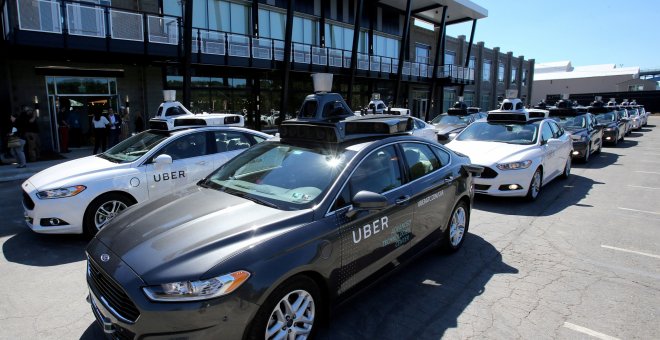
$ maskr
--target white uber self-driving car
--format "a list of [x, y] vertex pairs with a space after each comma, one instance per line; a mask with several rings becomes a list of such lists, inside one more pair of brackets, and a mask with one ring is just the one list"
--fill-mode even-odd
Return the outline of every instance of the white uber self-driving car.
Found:
[[446, 146], [455, 151], [469, 156], [473, 164], [483, 166], [484, 170], [480, 177], [474, 179], [474, 192], [494, 196], [521, 196], [533, 201], [540, 193], [542, 186], [559, 176], [568, 177], [571, 169], [572, 142], [570, 136], [554, 120], [543, 118], [530, 118], [520, 99], [506, 99], [499, 110], [490, 111], [486, 121], [479, 121], [470, 125]]
[[175, 128], [171, 130], [148, 130], [129, 138], [103, 153], [62, 163], [35, 174], [22, 184], [24, 211], [27, 225], [36, 233], [84, 233], [94, 235], [122, 210], [133, 204], [161, 197], [189, 184], [195, 183], [235, 156], [251, 146], [273, 136], [239, 127], [205, 126], [194, 128]]

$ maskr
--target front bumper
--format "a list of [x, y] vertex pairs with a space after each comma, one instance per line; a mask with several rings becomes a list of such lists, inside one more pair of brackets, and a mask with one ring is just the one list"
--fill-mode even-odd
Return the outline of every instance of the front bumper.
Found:
[[[214, 299], [190, 302], [153, 302], [147, 298], [141, 289], [146, 285], [136, 273], [116, 255], [96, 239], [93, 239], [88, 247], [88, 265], [87, 282], [89, 290], [89, 301], [93, 312], [99, 324], [108, 336], [115, 339], [169, 339], [174, 338], [197, 339], [241, 339], [251, 320], [260, 306], [244, 300], [234, 294]], [[91, 276], [90, 265], [94, 267], [108, 282], [113, 282], [125, 295], [139, 312], [138, 318], [128, 317], [113, 307], [113, 301], [103, 295], [108, 295]], [[101, 254], [108, 254], [110, 258], [107, 262], [99, 261]]]
[[571, 154], [573, 158], [584, 158], [586, 154], [588, 142], [577, 141], [573, 141], [572, 146], [573, 144], [573, 150]]
[[617, 130], [615, 129], [613, 130], [603, 130], [603, 141], [607, 143], [615, 143], [617, 138]]
[[632, 121], [632, 129], [640, 129], [642, 127], [642, 123], [640, 119], [635, 119], [633, 120]]
[[[502, 171], [493, 166], [487, 167], [493, 170], [486, 173], [496, 173], [496, 177], [492, 178], [488, 178], [478, 177], [474, 178], [474, 189], [475, 193], [493, 196], [510, 197], [522, 197], [526, 195], [533, 175], [536, 168], [536, 164], [532, 164], [529, 168], [518, 170], [510, 170]], [[515, 185], [519, 188], [513, 189], [508, 189], [510, 185]]]
[[[79, 234], [83, 231], [82, 226], [84, 210], [89, 202], [85, 192], [72, 197], [53, 199], [39, 199], [37, 196], [38, 189], [27, 180], [21, 186], [23, 193], [23, 206], [26, 225], [35, 232], [39, 233], [56, 234]], [[48, 225], [51, 221], [56, 222], [56, 219], [58, 223]]]

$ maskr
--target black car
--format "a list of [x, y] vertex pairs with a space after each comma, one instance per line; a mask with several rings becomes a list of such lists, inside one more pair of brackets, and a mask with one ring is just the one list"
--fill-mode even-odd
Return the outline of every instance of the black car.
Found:
[[98, 322], [115, 338], [169, 337], [230, 339], [311, 336], [332, 307], [423, 250], [440, 246], [450, 251], [457, 251], [464, 242], [468, 228], [473, 196], [473, 176], [481, 172], [481, 167], [470, 165], [469, 159], [435, 143], [408, 135], [413, 123], [409, 117], [389, 117], [376, 116], [350, 118], [335, 124], [298, 121], [284, 122], [280, 129], [280, 138], [262, 143], [235, 157], [196, 185], [165, 198], [140, 206], [128, 208], [97, 234], [87, 247], [89, 299]]
[[428, 123], [431, 124], [435, 127], [438, 141], [439, 143], [444, 144], [448, 143], [454, 138], [470, 124], [479, 119], [485, 118], [487, 114], [483, 112], [475, 111], [479, 108], [469, 107], [462, 101], [458, 101], [452, 106], [454, 107], [448, 109], [447, 113], [439, 115]]
[[584, 108], [578, 108], [572, 105], [570, 101], [560, 100], [555, 107], [549, 109], [549, 116], [560, 124], [566, 131], [570, 132], [573, 143], [573, 148], [572, 157], [580, 159], [586, 163], [589, 159], [591, 154], [598, 153], [602, 150], [603, 138], [603, 129], [597, 125], [595, 117]]
[[605, 106], [601, 101], [594, 101], [587, 109], [588, 112], [594, 115], [597, 123], [597, 127], [602, 129], [603, 133], [603, 142], [616, 146], [619, 142], [624, 140], [627, 130], [626, 125], [628, 120], [618, 113], [618, 106]]

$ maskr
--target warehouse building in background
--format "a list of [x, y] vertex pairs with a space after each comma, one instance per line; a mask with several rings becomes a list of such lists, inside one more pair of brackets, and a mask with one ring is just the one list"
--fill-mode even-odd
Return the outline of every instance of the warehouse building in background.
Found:
[[[473, 39], [478, 20], [487, 17], [487, 10], [468, 0], [315, 0], [311, 1], [275, 0], [246, 1], [238, 0], [96, 0], [86, 1], [48, 0], [6, 0], [1, 2], [2, 36], [1, 46], [0, 97], [2, 128], [9, 127], [9, 114], [29, 105], [40, 110], [39, 124], [43, 148], [57, 151], [59, 143], [58, 129], [63, 120], [79, 125], [82, 144], [89, 143], [90, 121], [93, 114], [111, 107], [118, 111], [130, 111], [132, 130], [138, 115], [145, 121], [156, 113], [164, 89], [177, 89], [177, 97], [193, 111], [244, 113], [250, 127], [260, 129], [273, 122], [273, 114], [294, 114], [305, 96], [312, 91], [311, 72], [334, 73], [333, 91], [341, 93], [355, 110], [367, 105], [372, 93], [380, 93], [382, 99], [394, 106], [409, 108], [415, 116], [429, 119], [444, 111], [460, 96], [469, 104], [492, 110], [508, 88], [516, 88], [523, 99], [531, 98], [535, 61], [486, 47], [483, 42], [474, 43]], [[470, 21], [473, 28], [464, 36], [446, 37], [446, 26]]]

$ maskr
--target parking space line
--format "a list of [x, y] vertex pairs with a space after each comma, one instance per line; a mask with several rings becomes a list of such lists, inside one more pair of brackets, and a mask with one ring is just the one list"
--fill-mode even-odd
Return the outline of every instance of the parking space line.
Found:
[[660, 259], [660, 255], [651, 254], [637, 251], [626, 249], [616, 247], [605, 245], [601, 245], [601, 247], [614, 250], [631, 253], [641, 255], [650, 257]]
[[656, 187], [637, 186], [633, 185], [627, 185], [628, 187], [644, 189], [659, 190], [660, 190], [660, 188]]
[[656, 212], [647, 211], [634, 209], [621, 207], [617, 207], [618, 209], [630, 211], [636, 212], [647, 213], [647, 214], [660, 215], [660, 213]]
[[644, 171], [633, 171], [637, 173], [652, 174], [656, 174], [660, 175], [660, 172], [656, 172]]
[[607, 335], [584, 327], [567, 322], [564, 322], [564, 327], [593, 337], [604, 340], [619, 340], [618, 338]]

